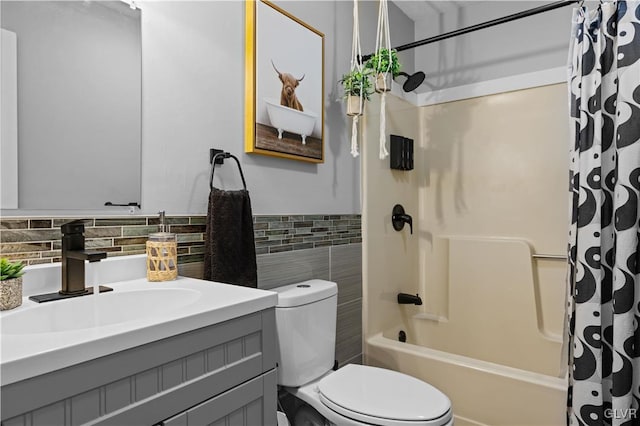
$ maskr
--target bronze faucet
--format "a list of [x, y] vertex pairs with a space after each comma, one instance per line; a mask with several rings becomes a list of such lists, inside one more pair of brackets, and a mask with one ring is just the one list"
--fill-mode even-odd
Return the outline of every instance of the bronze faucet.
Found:
[[89, 261], [90, 263], [97, 262], [107, 257], [107, 252], [89, 251], [85, 250], [84, 221], [80, 220], [76, 220], [71, 222], [66, 223], [61, 226], [62, 238], [62, 287], [59, 293], [62, 295], [80, 295], [90, 293], [89, 289], [85, 288], [85, 261]]
[[[93, 262], [97, 262], [107, 257], [107, 252], [91, 251], [85, 249], [84, 224], [85, 220], [76, 220], [71, 222], [66, 223], [61, 226], [62, 238], [62, 281], [61, 290], [57, 292], [30, 296], [29, 299], [40, 303], [73, 297], [87, 295], [93, 293], [93, 287], [85, 288], [85, 261]], [[111, 288], [104, 286], [99, 286], [99, 292], [111, 291]]]

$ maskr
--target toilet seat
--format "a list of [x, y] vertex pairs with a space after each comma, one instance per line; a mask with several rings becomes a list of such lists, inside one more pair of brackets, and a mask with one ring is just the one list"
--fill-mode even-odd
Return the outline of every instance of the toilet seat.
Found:
[[436, 388], [416, 378], [394, 371], [375, 367], [350, 364], [326, 376], [318, 382], [317, 389], [321, 402], [335, 412], [346, 417], [363, 423], [387, 426], [438, 426], [448, 424], [452, 417], [450, 400]]

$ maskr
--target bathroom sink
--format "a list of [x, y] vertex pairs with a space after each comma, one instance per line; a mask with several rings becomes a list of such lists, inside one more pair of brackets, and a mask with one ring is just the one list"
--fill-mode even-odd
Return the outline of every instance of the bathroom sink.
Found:
[[[119, 281], [101, 281], [106, 285], [113, 288], [112, 292], [83, 296], [38, 304], [24, 297], [22, 306], [10, 311], [0, 311], [0, 382], [2, 386], [135, 347], [196, 330], [243, 316], [252, 315], [275, 306], [277, 299], [276, 293], [268, 291], [183, 277], [179, 277], [175, 280], [166, 282], [149, 282], [146, 278], [130, 279]], [[55, 288], [40, 285], [34, 285], [40, 291], [52, 292]], [[33, 279], [38, 274], [29, 272]], [[101, 277], [108, 276], [103, 270]]]
[[152, 289], [128, 291], [116, 291], [95, 295], [85, 296], [33, 306], [26, 309], [10, 313], [2, 317], [2, 334], [23, 334], [63, 332], [101, 327], [160, 316], [170, 311], [183, 308], [197, 301], [201, 295], [200, 291], [186, 288], [173, 288], [161, 289]]

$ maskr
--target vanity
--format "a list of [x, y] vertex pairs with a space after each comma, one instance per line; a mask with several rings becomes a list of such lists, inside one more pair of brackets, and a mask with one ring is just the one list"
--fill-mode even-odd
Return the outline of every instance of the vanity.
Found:
[[[81, 424], [104, 425], [186, 425], [219, 424], [276, 425], [277, 387], [276, 383], [275, 310], [277, 295], [272, 292], [180, 277], [175, 281], [151, 283], [144, 278], [128, 279], [115, 282], [102, 281], [113, 288], [112, 292], [38, 304], [25, 298], [21, 307], [1, 313], [2, 342], [1, 355], [1, 425], [72, 425]], [[40, 284], [32, 287], [37, 291], [44, 289]]]

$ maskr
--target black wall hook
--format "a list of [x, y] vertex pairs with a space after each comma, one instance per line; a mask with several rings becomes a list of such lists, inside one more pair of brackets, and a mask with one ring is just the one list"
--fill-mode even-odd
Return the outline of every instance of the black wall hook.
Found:
[[[210, 152], [210, 158], [209, 163], [212, 165], [215, 157], [215, 164], [224, 164], [224, 158], [228, 158], [230, 157], [224, 155], [225, 153], [223, 150], [211, 148], [209, 154]], [[219, 156], [218, 154], [224, 154]]]

